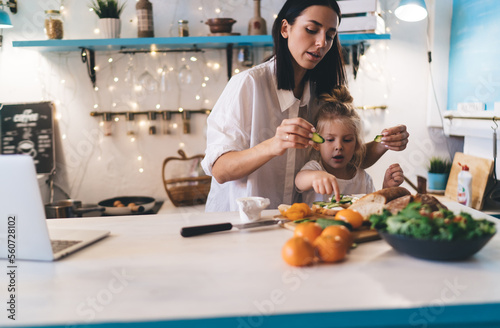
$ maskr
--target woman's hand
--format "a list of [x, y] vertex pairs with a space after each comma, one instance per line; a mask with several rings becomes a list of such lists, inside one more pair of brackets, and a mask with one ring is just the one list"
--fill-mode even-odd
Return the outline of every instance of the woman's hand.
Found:
[[395, 163], [397, 164], [393, 164], [386, 170], [384, 178], [383, 187], [383, 188], [396, 187], [402, 184], [404, 180], [404, 174], [402, 169], [399, 164]]
[[311, 124], [302, 118], [284, 119], [279, 127], [276, 128], [276, 135], [258, 144], [251, 148], [240, 151], [233, 151], [225, 153], [218, 158], [213, 165], [212, 172], [212, 176], [221, 184], [246, 177], [250, 174], [275, 157], [282, 155], [289, 148], [306, 148], [313, 143], [312, 139], [312, 132], [316, 130]]
[[297, 148], [301, 149], [306, 148], [313, 144], [312, 137], [312, 133], [316, 131], [313, 125], [302, 118], [284, 119], [279, 127], [277, 127], [275, 136], [269, 140], [268, 144], [273, 154], [277, 156], [284, 154], [285, 151], [290, 148]]
[[400, 151], [404, 150], [408, 143], [409, 134], [406, 129], [406, 125], [400, 125], [393, 127], [389, 128], [382, 131], [382, 137], [381, 142], [377, 142], [373, 141], [366, 143], [367, 150], [366, 151], [366, 155], [361, 166], [364, 170], [365, 169], [373, 165], [387, 150]]
[[408, 143], [409, 134], [405, 125], [399, 125], [394, 127], [389, 128], [382, 131], [382, 139], [381, 144], [383, 144], [387, 149], [397, 151], [401, 151], [405, 149]]

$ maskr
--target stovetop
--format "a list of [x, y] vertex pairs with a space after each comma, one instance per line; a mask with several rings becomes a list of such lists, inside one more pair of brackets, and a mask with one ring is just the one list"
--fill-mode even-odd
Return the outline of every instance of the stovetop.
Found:
[[[163, 199], [160, 201], [156, 201], [154, 206], [149, 210], [144, 212], [138, 213], [133, 213], [126, 215], [121, 215], [124, 216], [147, 215], [152, 214], [157, 214], [158, 212], [161, 208], [164, 203]], [[86, 213], [81, 216], [86, 217], [107, 216], [109, 217], [117, 215], [110, 215], [103, 213], [98, 213], [94, 211], [95, 212]], [[99, 205], [86, 205], [84, 206], [96, 207]]]

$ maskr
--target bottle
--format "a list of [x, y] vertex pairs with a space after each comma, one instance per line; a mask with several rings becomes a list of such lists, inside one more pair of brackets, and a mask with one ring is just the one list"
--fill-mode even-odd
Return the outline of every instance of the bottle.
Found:
[[250, 19], [249, 23], [248, 24], [248, 35], [266, 35], [267, 33], [266, 21], [261, 17], [260, 8], [260, 0], [254, 0], [254, 17]]
[[152, 4], [147, 0], [139, 0], [136, 5], [136, 10], [138, 21], [137, 28], [138, 26], [138, 37], [154, 37], [154, 28], [153, 19]]
[[181, 37], [185, 37], [189, 36], [188, 20], [179, 20], [178, 23], [178, 36]]
[[46, 34], [49, 39], [63, 39], [63, 24], [62, 17], [60, 11], [56, 10], [45, 10], [45, 18], [44, 25]]
[[461, 172], [458, 175], [458, 183], [457, 181], [458, 188], [457, 199], [458, 203], [462, 204], [466, 206], [471, 206], [472, 196], [472, 176], [467, 165], [458, 163], [462, 168]]

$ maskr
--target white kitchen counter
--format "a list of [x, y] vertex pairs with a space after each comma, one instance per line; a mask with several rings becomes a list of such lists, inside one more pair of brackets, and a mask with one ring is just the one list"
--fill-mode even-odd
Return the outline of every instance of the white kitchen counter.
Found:
[[[500, 324], [500, 232], [481, 251], [469, 260], [461, 262], [436, 262], [421, 260], [397, 253], [384, 240], [365, 243], [352, 250], [345, 261], [335, 264], [320, 264], [305, 268], [290, 267], [281, 259], [281, 248], [293, 232], [276, 226], [244, 231], [234, 230], [184, 239], [179, 233], [181, 227], [186, 226], [238, 220], [238, 213], [200, 213], [192, 212], [138, 216], [48, 220], [49, 228], [108, 229], [111, 235], [95, 244], [58, 262], [40, 262], [18, 261], [18, 310], [16, 322], [8, 320], [4, 299], [0, 319], [0, 325], [36, 326], [113, 323], [112, 327], [125, 323], [137, 323], [137, 327], [331, 327], [366, 327], [427, 326], [456, 327], [460, 324], [475, 326], [485, 322]], [[2, 273], [0, 280], [1, 298], [6, 296], [7, 277]], [[457, 204], [446, 203], [453, 209], [465, 208], [478, 218], [486, 215]], [[264, 217], [272, 217], [278, 211], [264, 211]], [[0, 259], [0, 264], [6, 268], [7, 262]]]
[[192, 212], [199, 213], [204, 213], [205, 211], [205, 205], [184, 206], [178, 207], [174, 206], [171, 201], [167, 199], [164, 202], [157, 214], [165, 214], [184, 213], [188, 213]]

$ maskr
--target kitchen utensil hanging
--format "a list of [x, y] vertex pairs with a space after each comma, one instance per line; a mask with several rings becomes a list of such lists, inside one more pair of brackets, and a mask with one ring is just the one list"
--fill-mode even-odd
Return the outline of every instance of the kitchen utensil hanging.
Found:
[[500, 206], [500, 188], [497, 188], [497, 176], [496, 169], [497, 147], [497, 133], [498, 125], [496, 121], [495, 117], [493, 117], [494, 128], [492, 125], [493, 135], [493, 175], [492, 184], [490, 188], [490, 191], [485, 194], [489, 197], [486, 199], [491, 201], [498, 206], [499, 204]]

